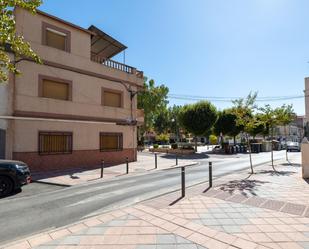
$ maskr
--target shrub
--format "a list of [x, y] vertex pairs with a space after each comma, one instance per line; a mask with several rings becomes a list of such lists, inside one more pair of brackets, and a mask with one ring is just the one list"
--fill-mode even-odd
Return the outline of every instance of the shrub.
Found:
[[210, 135], [209, 137], [209, 141], [211, 145], [213, 145], [217, 144], [217, 136], [213, 135]]
[[178, 148], [178, 144], [176, 143], [172, 143], [174, 144], [171, 144], [172, 149], [177, 149]]
[[153, 147], [155, 149], [159, 148], [159, 145], [158, 144], [154, 144]]

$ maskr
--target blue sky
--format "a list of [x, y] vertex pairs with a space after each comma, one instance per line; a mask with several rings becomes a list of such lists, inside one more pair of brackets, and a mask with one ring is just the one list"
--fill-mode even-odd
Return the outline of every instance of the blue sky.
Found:
[[[309, 1], [305, 0], [151, 0], [45, 0], [40, 9], [86, 28], [93, 24], [128, 46], [126, 53], [126, 63], [144, 71], [145, 75], [168, 86], [171, 94], [230, 97], [246, 96], [250, 91], [258, 91], [260, 97], [302, 95], [304, 88], [304, 77], [309, 76], [309, 18], [308, 14], [309, 6]], [[304, 99], [299, 99], [269, 102], [274, 106], [292, 103], [296, 112], [304, 115]], [[230, 106], [229, 102], [212, 102], [220, 109]], [[170, 104], [185, 104], [193, 101], [171, 99]], [[122, 55], [116, 58], [123, 61]], [[258, 102], [262, 105], [266, 102]]]

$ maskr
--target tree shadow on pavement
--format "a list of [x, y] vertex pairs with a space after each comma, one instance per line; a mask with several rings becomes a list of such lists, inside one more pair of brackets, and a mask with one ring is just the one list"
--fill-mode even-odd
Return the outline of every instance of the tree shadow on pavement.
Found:
[[220, 190], [228, 192], [232, 195], [235, 191], [238, 192], [243, 195], [245, 196], [249, 195], [245, 192], [249, 192], [252, 195], [256, 196], [257, 195], [255, 192], [259, 186], [261, 186], [264, 184], [269, 183], [268, 181], [252, 180], [247, 179], [243, 180], [239, 180], [229, 181], [228, 183], [219, 185]]
[[280, 165], [285, 166], [299, 167], [303, 166], [299, 163], [291, 163], [289, 160], [288, 163], [283, 163]]
[[271, 170], [262, 170], [255, 173], [258, 174], [266, 174], [270, 176], [290, 176], [298, 172], [292, 171], [279, 171], [275, 170], [277, 171]]

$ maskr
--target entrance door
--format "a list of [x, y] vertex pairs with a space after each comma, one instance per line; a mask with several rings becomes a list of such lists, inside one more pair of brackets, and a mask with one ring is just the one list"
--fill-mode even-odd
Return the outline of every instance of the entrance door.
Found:
[[5, 159], [5, 153], [6, 137], [6, 131], [2, 129], [0, 129], [0, 159]]

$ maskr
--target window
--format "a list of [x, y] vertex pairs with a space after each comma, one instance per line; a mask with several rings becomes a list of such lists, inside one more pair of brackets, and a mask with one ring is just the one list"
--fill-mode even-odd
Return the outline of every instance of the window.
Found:
[[122, 150], [123, 144], [123, 137], [122, 133], [100, 133], [100, 151], [115, 151]]
[[116, 107], [121, 108], [122, 106], [122, 92], [111, 90], [107, 90], [103, 89], [102, 96], [103, 97], [102, 104], [105, 106]]
[[68, 31], [63, 29], [44, 22], [43, 21], [43, 25], [42, 36], [43, 34], [42, 41], [43, 45], [46, 45], [55, 48], [65, 51], [70, 52], [70, 47], [71, 33]]
[[73, 136], [71, 132], [39, 132], [39, 154], [42, 155], [63, 154], [68, 154], [72, 153], [72, 136]]
[[62, 100], [72, 100], [72, 82], [67, 80], [60, 79], [52, 77], [39, 75], [39, 96], [42, 97], [55, 99]]

